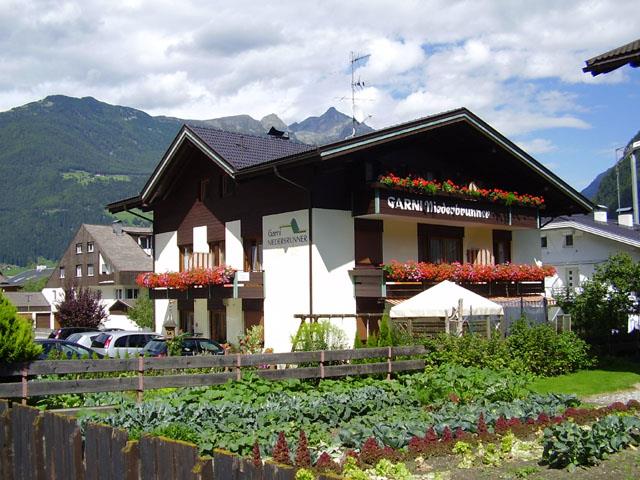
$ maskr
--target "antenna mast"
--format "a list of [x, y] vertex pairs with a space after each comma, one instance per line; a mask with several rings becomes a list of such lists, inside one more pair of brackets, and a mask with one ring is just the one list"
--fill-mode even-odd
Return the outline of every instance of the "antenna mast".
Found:
[[351, 81], [351, 89], [352, 111], [352, 131], [351, 135], [346, 138], [351, 138], [355, 137], [357, 121], [355, 115], [356, 104], [355, 100], [355, 96], [356, 90], [365, 88], [365, 82], [360, 80], [360, 77], [356, 81], [355, 74], [356, 66], [357, 62], [364, 60], [371, 56], [370, 54], [363, 54], [365, 55], [355, 54], [352, 50], [350, 53]]

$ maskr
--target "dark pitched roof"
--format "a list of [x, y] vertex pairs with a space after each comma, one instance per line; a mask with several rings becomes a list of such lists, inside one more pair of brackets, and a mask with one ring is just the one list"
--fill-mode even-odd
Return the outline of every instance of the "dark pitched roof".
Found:
[[205, 144], [230, 164], [235, 170], [239, 170], [292, 155], [314, 150], [314, 146], [271, 136], [259, 136], [202, 127], [187, 125], [188, 129], [198, 136]]
[[640, 247], [640, 226], [629, 227], [617, 224], [617, 221], [609, 219], [606, 223], [594, 220], [593, 215], [584, 214], [586, 215], [580, 215], [562, 216], [558, 217], [544, 227], [543, 230], [559, 228], [573, 227], [591, 233], [615, 240], [637, 245], [636, 246]]
[[604, 73], [610, 72], [628, 63], [634, 68], [640, 66], [640, 38], [627, 44], [594, 57], [586, 61], [586, 67], [582, 68], [584, 72], [590, 72], [594, 76]]
[[[93, 238], [99, 249], [116, 270], [121, 271], [151, 271], [153, 268], [153, 263], [151, 257], [146, 254], [132, 237], [125, 233], [118, 235], [114, 232], [112, 226], [106, 225], [95, 225], [83, 224], [84, 227]], [[147, 230], [151, 233], [151, 229]]]
[[50, 309], [51, 306], [42, 293], [38, 292], [4, 292], [3, 294], [16, 308], [25, 307], [44, 307]]

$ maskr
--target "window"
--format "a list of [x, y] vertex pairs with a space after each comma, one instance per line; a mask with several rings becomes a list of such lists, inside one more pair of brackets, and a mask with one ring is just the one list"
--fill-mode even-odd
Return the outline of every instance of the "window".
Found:
[[565, 247], [572, 247], [574, 243], [573, 240], [573, 236], [572, 234], [569, 234], [565, 235]]
[[76, 246], [76, 254], [81, 254], [82, 252], [82, 243], [77, 243]]
[[244, 271], [262, 271], [262, 239], [246, 239], [244, 242]]
[[87, 267], [87, 276], [91, 276], [90, 277], [94, 276], [94, 265], [92, 264], [88, 264]]
[[579, 286], [579, 276], [578, 269], [574, 267], [568, 267], [565, 272], [565, 281], [567, 289], [572, 289]]
[[222, 197], [227, 197], [233, 195], [235, 192], [235, 184], [232, 178], [224, 174], [221, 178], [221, 188], [220, 192]]
[[76, 265], [76, 277], [82, 277], [82, 265]]
[[121, 289], [117, 288], [116, 290], [115, 288], [115, 298], [118, 299], [123, 299], [123, 289]]
[[460, 227], [451, 227], [435, 225], [418, 224], [418, 252], [419, 260], [434, 263], [444, 263], [463, 262], [463, 250], [462, 246], [464, 233], [464, 228]]
[[65, 267], [61, 266], [60, 268], [59, 266], [59, 278], [64, 279], [65, 277]]
[[511, 231], [505, 230], [493, 230], [493, 251], [495, 264], [503, 264], [511, 262], [511, 245], [512, 235]]
[[179, 318], [180, 328], [182, 332], [194, 332], [194, 312], [191, 310], [179, 310]]
[[548, 237], [545, 236], [541, 237], [541, 248], [547, 248], [547, 238]]
[[186, 271], [190, 270], [191, 266], [191, 260], [193, 249], [193, 245], [186, 245], [181, 247], [180, 248], [180, 261], [179, 265], [180, 271]]
[[199, 194], [198, 198], [201, 202], [205, 200], [207, 198], [209, 182], [209, 179], [202, 179], [200, 182]]
[[152, 247], [152, 245], [151, 236], [143, 236], [139, 237], [138, 242], [141, 248], [145, 250], [153, 248]]
[[93, 253], [94, 251], [94, 243], [92, 242], [87, 242], [87, 252], [89, 253]]
[[226, 330], [226, 312], [224, 309], [216, 310], [209, 310], [209, 334], [212, 339], [216, 341], [224, 343], [226, 340], [227, 335]]
[[137, 288], [135, 289], [128, 288], [127, 290], [126, 288], [126, 299], [137, 299], [139, 290]]
[[214, 266], [219, 266], [224, 265], [225, 261], [225, 241], [218, 241], [209, 243], [209, 246], [211, 258], [211, 264]]

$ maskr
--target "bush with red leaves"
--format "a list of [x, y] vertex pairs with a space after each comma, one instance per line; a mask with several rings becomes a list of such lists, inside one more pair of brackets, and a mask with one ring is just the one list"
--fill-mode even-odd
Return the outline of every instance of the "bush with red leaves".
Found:
[[292, 465], [291, 461], [289, 448], [286, 440], [284, 432], [280, 432], [275, 446], [273, 452], [273, 460], [278, 463], [288, 465]]
[[361, 448], [359, 458], [362, 463], [370, 465], [374, 465], [382, 458], [383, 452], [382, 448], [378, 444], [374, 437], [369, 437], [365, 442]]
[[304, 430], [300, 430], [297, 448], [295, 458], [295, 466], [301, 468], [307, 468], [311, 466], [311, 460], [310, 453], [308, 447], [308, 442]]
[[335, 463], [327, 452], [323, 452], [319, 457], [316, 462], [315, 467], [318, 471], [323, 472], [329, 471], [330, 472], [335, 472], [337, 473], [340, 469], [336, 462]]
[[253, 446], [252, 455], [252, 463], [257, 467], [262, 467], [262, 461], [260, 452], [260, 448], [257, 440], [256, 440]]

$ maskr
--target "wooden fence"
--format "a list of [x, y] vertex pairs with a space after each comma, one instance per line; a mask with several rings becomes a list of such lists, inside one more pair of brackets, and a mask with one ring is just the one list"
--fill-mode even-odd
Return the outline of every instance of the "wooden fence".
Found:
[[212, 458], [201, 458], [195, 445], [151, 436], [144, 436], [138, 441], [129, 439], [126, 431], [102, 425], [87, 424], [83, 441], [82, 433], [74, 418], [15, 404], [11, 406], [7, 400], [0, 400], [0, 479], [5, 480], [224, 480], [294, 480], [296, 468], [268, 463], [255, 467], [251, 460], [223, 451], [216, 451]]
[[[243, 371], [250, 368], [255, 375], [272, 380], [322, 378], [372, 374], [386, 374], [388, 378], [395, 372], [419, 370], [425, 367], [423, 359], [411, 359], [401, 360], [397, 358], [424, 354], [424, 346], [417, 346], [370, 348], [351, 350], [340, 350], [247, 355], [235, 354], [220, 356], [169, 357], [159, 358], [139, 357], [124, 359], [75, 360], [51, 360], [0, 366], [0, 377], [10, 381], [0, 384], [0, 398], [21, 398], [24, 404], [29, 397], [55, 394], [124, 391], [136, 391], [141, 402], [144, 390], [164, 388], [209, 386], [242, 379]], [[127, 376], [104, 378], [79, 378], [87, 374], [113, 373], [124, 372]], [[49, 380], [37, 377], [44, 375], [61, 375], [74, 376], [78, 378]], [[200, 371], [175, 374], [175, 371], [187, 369], [214, 369], [219, 371], [212, 373]], [[354, 360], [367, 360], [371, 363], [353, 363]], [[275, 368], [286, 366], [291, 368]]]

